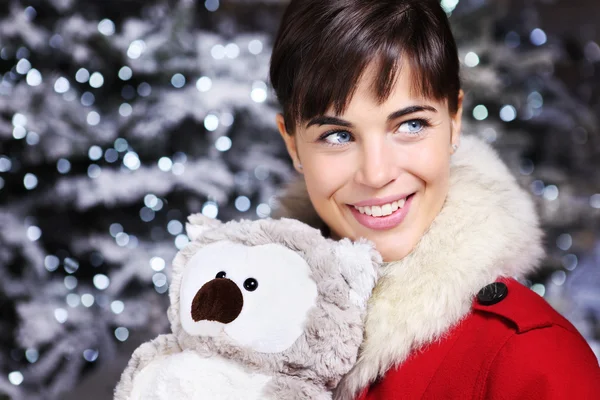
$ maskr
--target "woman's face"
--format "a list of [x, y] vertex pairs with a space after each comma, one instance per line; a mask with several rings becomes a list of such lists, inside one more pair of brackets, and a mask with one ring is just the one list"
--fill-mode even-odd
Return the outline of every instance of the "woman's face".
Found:
[[452, 144], [458, 144], [461, 124], [462, 92], [459, 101], [459, 111], [454, 115], [449, 114], [447, 102], [415, 97], [411, 93], [410, 69], [405, 63], [389, 98], [379, 106], [371, 91], [374, 71], [371, 67], [367, 68], [344, 114], [337, 116], [330, 112], [297, 126], [294, 136], [286, 134], [282, 115], [278, 116], [278, 126], [293, 160], [303, 166], [297, 170], [304, 175], [309, 196], [316, 211], [337, 238], [346, 237], [354, 240], [363, 237], [373, 241], [385, 261], [399, 260], [409, 254], [441, 209], [448, 191], [450, 157], [453, 152]]

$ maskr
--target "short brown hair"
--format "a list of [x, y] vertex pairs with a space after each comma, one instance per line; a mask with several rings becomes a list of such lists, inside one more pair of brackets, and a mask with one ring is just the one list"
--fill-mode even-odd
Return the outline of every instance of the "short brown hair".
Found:
[[282, 106], [286, 129], [293, 134], [297, 124], [323, 114], [332, 106], [337, 115], [342, 114], [355, 91], [358, 82], [368, 64], [375, 60], [378, 69], [373, 93], [380, 103], [384, 102], [391, 92], [401, 65], [401, 55], [406, 56], [412, 72], [413, 91], [425, 97], [438, 100], [447, 99], [449, 110], [452, 114], [457, 112], [460, 87], [459, 64], [456, 45], [447, 17], [438, 0], [292, 0], [285, 12], [274, 44], [270, 68], [270, 81]]

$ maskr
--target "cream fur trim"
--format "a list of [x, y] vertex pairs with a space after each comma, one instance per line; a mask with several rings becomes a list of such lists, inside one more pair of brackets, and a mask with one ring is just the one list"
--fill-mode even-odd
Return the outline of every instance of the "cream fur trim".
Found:
[[[386, 264], [383, 268], [382, 276], [370, 299], [365, 328], [365, 336], [357, 364], [338, 386], [336, 399], [353, 399], [358, 392], [391, 368], [402, 363], [414, 349], [439, 338], [469, 313], [474, 295], [484, 286], [503, 276], [521, 277], [535, 268], [543, 256], [542, 234], [533, 202], [528, 193], [521, 189], [513, 176], [491, 147], [476, 137], [463, 136], [460, 148], [452, 157], [449, 193], [442, 210], [411, 253], [402, 260]], [[315, 215], [307, 195], [296, 186], [295, 191], [281, 201], [285, 208], [284, 214], [315, 224]], [[312, 210], [312, 216], [304, 210]], [[304, 204], [300, 199], [304, 195]]]

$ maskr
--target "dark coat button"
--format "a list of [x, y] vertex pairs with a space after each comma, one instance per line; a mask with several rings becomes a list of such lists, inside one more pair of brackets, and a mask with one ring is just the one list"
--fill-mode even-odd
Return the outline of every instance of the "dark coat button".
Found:
[[479, 291], [477, 295], [477, 299], [480, 304], [486, 306], [493, 305], [501, 301], [506, 297], [508, 293], [508, 289], [505, 283], [499, 282], [495, 282], [486, 286]]

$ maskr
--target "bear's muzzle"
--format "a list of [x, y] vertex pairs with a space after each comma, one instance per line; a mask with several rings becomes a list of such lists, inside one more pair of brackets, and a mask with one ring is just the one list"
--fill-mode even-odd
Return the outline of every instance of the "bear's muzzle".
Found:
[[204, 284], [196, 294], [192, 302], [191, 309], [192, 319], [196, 322], [203, 320], [214, 321], [220, 322], [226, 324], [235, 320], [241, 312], [243, 305], [243, 296], [240, 289], [232, 280], [225, 278], [216, 278]]

